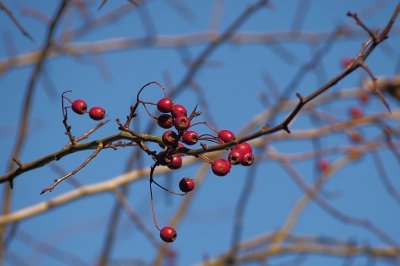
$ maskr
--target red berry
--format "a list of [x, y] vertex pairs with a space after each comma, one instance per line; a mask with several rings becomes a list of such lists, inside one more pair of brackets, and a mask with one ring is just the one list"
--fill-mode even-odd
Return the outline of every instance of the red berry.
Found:
[[347, 68], [354, 60], [355, 59], [348, 57], [346, 57], [342, 59], [342, 64], [343, 68]]
[[187, 116], [187, 112], [186, 108], [182, 105], [179, 104], [175, 104], [173, 107], [171, 112], [174, 117], [177, 117], [181, 115]]
[[222, 159], [218, 159], [214, 161], [211, 167], [214, 174], [218, 176], [223, 176], [227, 175], [230, 171], [231, 167], [231, 165], [228, 160]]
[[168, 130], [164, 132], [162, 136], [162, 142], [167, 146], [172, 146], [176, 143], [178, 135], [173, 131], [172, 130]]
[[166, 129], [171, 128], [174, 124], [174, 120], [172, 116], [168, 114], [162, 114], [157, 118], [157, 122], [160, 127]]
[[253, 164], [254, 162], [254, 155], [250, 152], [248, 152], [243, 155], [243, 162], [242, 160], [241, 165], [245, 166], [249, 166]]
[[80, 99], [78, 99], [73, 102], [71, 107], [74, 112], [78, 114], [83, 114], [87, 112], [87, 107], [88, 107], [86, 102]]
[[350, 109], [350, 114], [353, 119], [356, 119], [362, 117], [363, 113], [361, 108], [357, 106], [355, 106]]
[[171, 169], [177, 169], [181, 167], [182, 165], [182, 160], [181, 156], [173, 156], [171, 161], [167, 164], [167, 167]]
[[180, 190], [185, 193], [192, 191], [194, 189], [195, 183], [194, 179], [192, 179], [187, 177], [180, 179], [179, 186]]
[[367, 104], [369, 101], [369, 94], [366, 92], [364, 92], [359, 95], [359, 99], [362, 104]]
[[163, 241], [169, 243], [175, 241], [175, 240], [177, 236], [176, 230], [172, 227], [168, 226], [167, 227], [163, 227], [160, 231], [160, 236]]
[[227, 143], [233, 141], [235, 138], [235, 134], [232, 132], [228, 130], [222, 130], [218, 132], [218, 136], [221, 140], [222, 142]]
[[244, 158], [244, 152], [242, 150], [234, 148], [229, 154], [228, 157], [229, 162], [233, 165], [241, 164], [243, 162]]
[[179, 131], [182, 131], [180, 132], [187, 130], [190, 126], [190, 120], [187, 116], [183, 115], [179, 115], [181, 116], [176, 117], [174, 121], [175, 128]]
[[91, 119], [96, 120], [102, 120], [105, 116], [105, 109], [104, 109], [100, 107], [92, 107], [89, 111], [89, 115]]
[[244, 143], [241, 143], [235, 146], [234, 149], [238, 149], [244, 152], [244, 153], [249, 152], [253, 153], [252, 152], [252, 148], [250, 144], [246, 142], [242, 142]]
[[323, 159], [321, 159], [318, 163], [318, 168], [323, 172], [327, 172], [329, 171], [331, 167], [329, 162]]
[[196, 144], [199, 138], [198, 134], [194, 131], [187, 130], [182, 136], [182, 142], [183, 142], [188, 145], [192, 145]]
[[157, 108], [159, 111], [163, 113], [167, 113], [171, 112], [173, 107], [173, 103], [172, 99], [171, 99], [167, 97], [160, 99], [157, 103]]

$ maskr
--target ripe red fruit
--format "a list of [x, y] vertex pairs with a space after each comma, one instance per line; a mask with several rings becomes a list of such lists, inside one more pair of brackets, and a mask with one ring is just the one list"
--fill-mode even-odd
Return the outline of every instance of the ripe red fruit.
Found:
[[223, 176], [227, 175], [230, 171], [231, 167], [231, 165], [229, 161], [224, 159], [218, 159], [213, 162], [211, 167], [214, 174], [218, 176]]
[[86, 102], [80, 99], [78, 99], [73, 102], [71, 107], [74, 112], [78, 114], [83, 114], [87, 112], [87, 107], [88, 107]]
[[181, 116], [176, 117], [174, 121], [175, 128], [179, 131], [183, 131], [187, 130], [190, 126], [190, 120], [187, 116], [183, 115], [179, 115]]
[[165, 242], [169, 243], [174, 242], [177, 236], [176, 230], [172, 227], [168, 226], [164, 227], [160, 230], [160, 238]]
[[359, 118], [363, 116], [363, 113], [361, 108], [357, 106], [353, 106], [350, 110], [350, 114], [353, 119], [355, 119]]
[[222, 130], [218, 132], [218, 136], [221, 140], [222, 142], [227, 143], [234, 140], [235, 138], [235, 134], [232, 132], [228, 130]]
[[186, 108], [182, 105], [178, 104], [175, 104], [173, 107], [171, 112], [174, 117], [177, 117], [182, 115], [187, 116], [187, 112]]
[[175, 132], [171, 130], [168, 130], [164, 132], [162, 136], [162, 142], [167, 146], [173, 146], [176, 142], [178, 136]]
[[342, 59], [342, 64], [343, 68], [347, 68], [354, 60], [355, 59], [348, 57], [346, 57]]
[[185, 193], [192, 191], [194, 189], [195, 183], [194, 179], [192, 179], [187, 177], [180, 179], [179, 186], [180, 190]]
[[157, 122], [160, 127], [166, 129], [171, 128], [174, 124], [174, 120], [172, 116], [168, 114], [162, 114], [157, 118]]
[[92, 107], [89, 111], [89, 115], [91, 119], [96, 120], [102, 120], [105, 116], [105, 109], [95, 106], [97, 107]]
[[253, 164], [254, 162], [254, 155], [250, 152], [248, 152], [243, 155], [243, 162], [242, 160], [241, 165], [245, 166], [249, 166]]
[[196, 144], [199, 138], [198, 134], [194, 131], [187, 130], [182, 136], [182, 142], [188, 145], [192, 145]]
[[331, 166], [329, 162], [323, 159], [321, 159], [318, 163], [318, 168], [323, 172], [328, 172], [330, 170]]
[[182, 160], [181, 156], [173, 156], [171, 161], [167, 164], [167, 167], [171, 169], [177, 169], [181, 167], [182, 165]]
[[160, 99], [157, 103], [157, 108], [159, 111], [163, 113], [167, 113], [171, 112], [173, 107], [173, 103], [172, 99], [171, 99], [167, 97]]
[[242, 150], [234, 148], [229, 154], [228, 157], [229, 162], [233, 165], [241, 164], [243, 162], [244, 158], [244, 152]]
[[250, 144], [246, 142], [242, 142], [244, 143], [241, 143], [235, 146], [234, 149], [238, 149], [245, 153], [248, 152], [252, 153], [252, 148]]

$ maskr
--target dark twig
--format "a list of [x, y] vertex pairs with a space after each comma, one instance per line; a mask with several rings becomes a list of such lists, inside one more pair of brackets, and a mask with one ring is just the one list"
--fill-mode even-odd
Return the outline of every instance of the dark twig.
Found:
[[33, 37], [29, 34], [18, 20], [10, 10], [1, 2], [0, 3], [0, 9], [4, 11], [9, 17], [21, 32], [22, 34], [32, 41], [34, 41]]
[[50, 191], [50, 192], [60, 183], [71, 176], [75, 175], [78, 172], [83, 168], [98, 155], [103, 148], [103, 144], [101, 143], [100, 142], [97, 148], [82, 164], [71, 172], [67, 174], [60, 178], [54, 180], [54, 183], [50, 186], [42, 190], [40, 194], [44, 194], [45, 192]]

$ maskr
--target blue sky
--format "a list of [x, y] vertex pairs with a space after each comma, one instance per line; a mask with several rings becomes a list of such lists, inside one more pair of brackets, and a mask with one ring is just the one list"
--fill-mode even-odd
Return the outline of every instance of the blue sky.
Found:
[[[68, 141], [62, 122], [60, 96], [63, 91], [72, 90], [68, 95], [71, 99], [83, 98], [92, 106], [98, 105], [105, 108], [110, 122], [91, 136], [91, 140], [118, 133], [115, 118], [124, 119], [141, 86], [150, 81], [158, 81], [166, 85], [167, 93], [183, 80], [189, 69], [183, 59], [195, 60], [210, 42], [202, 40], [185, 47], [179, 48], [161, 45], [136, 47], [100, 54], [86, 54], [78, 56], [60, 56], [46, 60], [45, 71], [37, 83], [30, 115], [30, 131], [19, 160], [28, 162], [62, 148]], [[209, 172], [195, 196], [190, 208], [178, 227], [178, 240], [170, 246], [177, 252], [177, 265], [193, 265], [208, 257], [217, 256], [230, 247], [236, 205], [243, 187], [252, 178], [254, 182], [244, 216], [243, 239], [250, 239], [260, 234], [270, 233], [282, 226], [294, 205], [303, 193], [288, 174], [276, 161], [266, 158], [266, 149], [256, 149], [257, 160], [253, 173], [246, 168], [235, 167], [227, 177], [219, 178]], [[308, 62], [324, 42], [311, 45], [290, 39], [277, 44], [251, 42], [240, 44], [229, 42], [222, 44], [211, 54], [206, 63], [194, 76], [194, 81], [204, 93], [201, 99], [192, 87], [185, 87], [183, 91], [174, 97], [174, 102], [184, 104], [191, 110], [197, 103], [204, 114], [203, 118], [219, 129], [228, 129], [238, 133], [255, 117], [267, 109], [260, 95], [265, 95], [273, 102], [275, 93], [265, 82], [265, 76], [271, 76], [280, 91], [285, 89], [304, 63]], [[10, 244], [5, 265], [15, 265], [15, 254], [33, 265], [69, 265], [43, 252], [44, 247], [28, 241], [24, 231], [37, 241], [44, 241], [80, 258], [91, 266], [98, 258], [115, 198], [109, 192], [83, 198], [21, 222], [15, 238]], [[332, 205], [346, 213], [372, 221], [395, 240], [400, 241], [398, 204], [388, 194], [380, 180], [371, 154], [366, 154], [360, 160], [344, 167], [334, 174], [325, 188], [325, 196]], [[188, 17], [183, 16], [166, 1], [149, 1], [145, 8], [151, 15], [157, 37], [178, 37], [208, 31], [214, 8], [219, 2], [223, 8], [215, 30], [225, 31], [251, 1], [184, 1], [190, 10]], [[346, 14], [349, 10], [359, 13], [370, 27], [383, 28], [394, 9], [395, 1], [323, 1], [311, 0], [301, 29], [306, 33], [315, 34], [332, 31], [340, 25], [360, 30]], [[37, 3], [18, 1], [4, 1], [35, 40], [24, 38], [4, 13], [0, 13], [0, 33], [3, 40], [0, 50], [0, 64], [12, 55], [36, 51], [44, 42], [46, 28], [43, 23], [23, 12], [23, 8], [32, 8], [51, 18], [59, 1], [41, 1]], [[0, 76], [0, 96], [4, 103], [0, 105], [0, 170], [4, 173], [15, 143], [15, 138], [21, 113], [22, 101], [33, 66], [25, 65], [10, 70]], [[364, 229], [338, 221], [313, 202], [303, 212], [294, 228], [294, 234], [336, 238], [343, 240], [374, 245], [383, 245], [382, 241]], [[51, 165], [20, 175], [16, 180], [11, 209], [16, 211], [56, 197], [73, 190], [73, 185], [63, 181], [52, 193], [38, 194], [59, 175]], [[340, 63], [343, 57], [356, 55], [368, 36], [362, 32], [357, 38], [344, 38], [336, 41], [322, 59], [316, 72], [308, 72], [293, 91], [305, 95], [316, 89], [342, 70]], [[286, 32], [292, 29], [294, 15], [299, 8], [297, 1], [271, 1], [271, 6], [257, 11], [237, 31], [244, 33]], [[125, 173], [127, 160], [136, 148], [128, 147], [115, 150], [105, 150], [73, 177], [82, 184], [92, 184], [113, 178]], [[147, 34], [140, 13], [133, 11], [107, 26], [97, 28], [82, 36], [75, 36], [70, 40], [73, 45], [97, 44], [105, 40], [144, 38]], [[116, 259], [137, 258], [150, 262], [157, 252], [145, 236], [136, 229], [124, 213], [118, 225], [116, 243], [111, 256]], [[391, 77], [398, 72], [399, 44], [398, 32], [394, 31], [391, 37], [368, 58], [367, 64], [376, 76]], [[150, 230], [157, 236], [152, 220], [147, 178], [130, 185], [128, 200]], [[155, 187], [155, 204], [159, 224], [166, 225], [186, 197], [175, 197]], [[298, 154], [315, 149], [311, 140], [286, 140], [270, 142], [267, 146], [282, 153]], [[356, 98], [318, 105], [319, 109], [345, 121], [348, 117], [348, 108], [361, 104]], [[71, 29], [85, 24], [85, 18], [73, 7], [64, 17], [57, 30], [57, 39]], [[174, 186], [182, 176], [194, 176], [200, 167], [200, 163], [155, 178], [161, 183]], [[390, 179], [398, 189], [400, 185], [396, 175], [400, 166], [391, 152], [385, 149], [379, 152]], [[88, 157], [91, 152], [79, 152], [52, 164], [69, 173]], [[87, 1], [91, 19], [101, 16], [125, 4], [125, 1], [110, 1], [98, 12], [97, 7], [100, 1]], [[310, 185], [317, 176], [314, 160], [305, 160], [294, 165], [305, 181]], [[79, 135], [97, 124], [86, 117], [71, 114], [69, 118], [74, 135]], [[323, 148], [352, 145], [345, 134], [338, 133], [320, 139]], [[331, 89], [338, 90], [356, 87], [366, 75], [360, 69]], [[291, 126], [293, 131], [316, 127], [325, 123], [312, 121], [303, 111]], [[341, 265], [342, 261], [331, 257], [308, 256], [303, 265]], [[378, 99], [374, 98], [362, 110], [367, 114], [386, 112]], [[134, 126], [140, 131], [144, 130], [151, 120], [142, 107]], [[360, 129], [370, 142], [381, 133], [381, 128], [374, 125]], [[160, 90], [152, 86], [143, 93], [143, 98], [153, 102], [163, 96]], [[341, 153], [326, 156], [329, 161], [341, 160], [345, 155]], [[276, 115], [274, 123], [285, 118], [287, 111]], [[269, 261], [273, 266], [292, 257], [288, 257]], [[398, 108], [398, 102], [388, 99], [393, 109]], [[355, 258], [355, 264], [365, 263], [365, 258]], [[151, 159], [144, 158], [143, 164], [150, 167]], [[398, 121], [388, 121], [389, 125], [398, 125]], [[198, 131], [210, 132], [199, 126]], [[162, 131], [157, 129], [154, 134], [161, 135]], [[290, 60], [285, 60], [281, 54], [287, 55]], [[386, 265], [383, 261], [376, 265]]]

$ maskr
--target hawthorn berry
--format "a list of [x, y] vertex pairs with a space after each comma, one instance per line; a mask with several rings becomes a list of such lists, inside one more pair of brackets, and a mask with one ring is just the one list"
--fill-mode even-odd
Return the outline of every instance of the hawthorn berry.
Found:
[[172, 146], [176, 143], [178, 136], [175, 132], [171, 130], [168, 130], [164, 132], [162, 136], [162, 142], [167, 146]]
[[318, 162], [318, 166], [319, 170], [321, 170], [323, 172], [328, 172], [330, 170], [331, 166], [329, 162], [326, 160], [322, 159]]
[[194, 179], [192, 179], [187, 177], [180, 179], [179, 186], [180, 190], [185, 193], [192, 191], [194, 189], [195, 183]]
[[218, 132], [218, 136], [222, 142], [227, 143], [233, 141], [235, 138], [235, 134], [232, 132], [228, 130], [222, 130]]
[[81, 115], [87, 112], [87, 107], [88, 107], [86, 102], [80, 99], [73, 101], [71, 107], [74, 112]]
[[357, 106], [353, 106], [350, 110], [350, 114], [353, 119], [355, 119], [359, 118], [363, 116], [363, 113], [361, 108]]
[[167, 167], [171, 169], [177, 169], [181, 167], [182, 165], [182, 157], [180, 156], [175, 156], [177, 155], [173, 156], [171, 161], [167, 164]]
[[104, 109], [101, 107], [95, 106], [97, 107], [92, 107], [89, 111], [89, 115], [91, 119], [96, 120], [102, 120], [105, 116], [105, 109]]
[[348, 57], [344, 57], [346, 58], [343, 58], [341, 63], [342, 63], [343, 68], [347, 68], [354, 60], [355, 59]]
[[171, 112], [173, 107], [173, 103], [172, 99], [171, 99], [167, 97], [160, 99], [157, 103], [157, 108], [159, 111], [163, 113], [167, 113]]
[[181, 115], [177, 117], [176, 117], [174, 121], [175, 128], [179, 131], [186, 131], [190, 126], [190, 119], [185, 115]]
[[238, 149], [244, 152], [251, 152], [252, 154], [252, 148], [250, 144], [246, 142], [242, 142], [244, 143], [237, 144], [234, 148], [234, 149]]
[[187, 112], [186, 108], [182, 105], [178, 104], [174, 104], [171, 113], [174, 117], [182, 116], [181, 115], [187, 116]]
[[171, 128], [174, 124], [174, 120], [172, 116], [168, 114], [162, 114], [157, 118], [157, 122], [160, 127], [166, 129]]
[[244, 152], [242, 150], [234, 148], [229, 154], [228, 157], [228, 161], [233, 165], [241, 164], [243, 162], [244, 158]]
[[165, 242], [169, 243], [174, 242], [177, 236], [176, 230], [172, 227], [168, 226], [164, 227], [160, 230], [160, 238]]
[[188, 145], [192, 145], [196, 144], [199, 138], [198, 134], [194, 131], [187, 130], [182, 136], [182, 142]]
[[253, 164], [254, 162], [254, 157], [253, 153], [249, 152], [248, 152], [243, 155], [243, 159], [241, 163], [241, 165], [245, 166], [249, 166]]
[[224, 159], [216, 159], [212, 164], [211, 168], [212, 168], [213, 173], [218, 176], [223, 176], [227, 175], [230, 171], [231, 167], [231, 165], [229, 161]]

